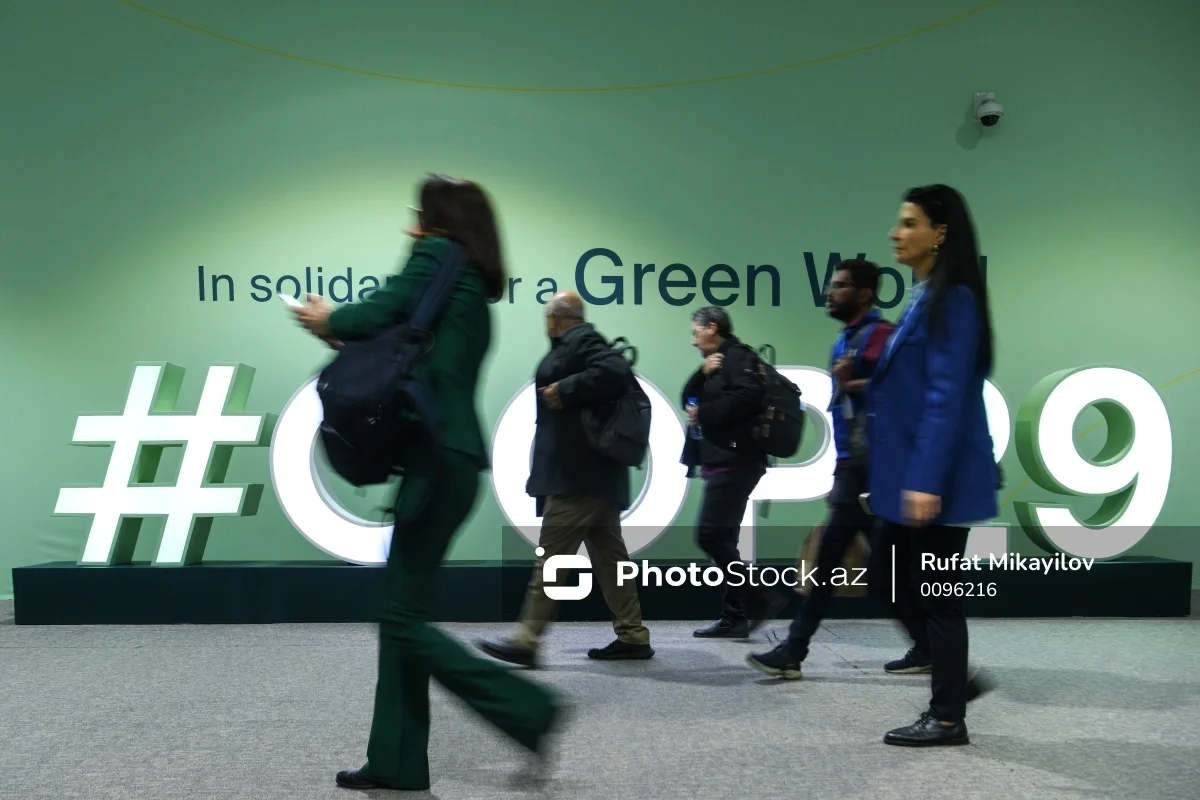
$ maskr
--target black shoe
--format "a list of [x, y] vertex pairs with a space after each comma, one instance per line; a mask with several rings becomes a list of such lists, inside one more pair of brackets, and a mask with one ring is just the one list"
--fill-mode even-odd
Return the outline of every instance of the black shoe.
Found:
[[911, 674], [930, 673], [932, 669], [931, 659], [913, 647], [908, 650], [903, 658], [886, 663], [884, 671], [894, 674]]
[[482, 651], [493, 657], [506, 662], [535, 669], [538, 665], [536, 655], [533, 649], [516, 645], [509, 641], [502, 641], [481, 640], [476, 643]]
[[747, 663], [752, 667], [770, 676], [793, 680], [802, 678], [801, 662], [795, 657], [789, 654], [784, 646], [778, 646], [772, 650], [761, 654], [751, 654], [746, 657]]
[[645, 660], [653, 657], [654, 651], [649, 644], [631, 644], [618, 639], [603, 648], [594, 648], [589, 650], [587, 654], [589, 658], [600, 660]]
[[942, 725], [928, 710], [912, 725], [889, 731], [884, 738], [884, 744], [918, 747], [923, 746], [956, 745], [966, 745], [970, 743], [965, 722], [961, 720], [949, 727]]
[[748, 634], [755, 632], [765, 621], [777, 619], [782, 611], [788, 606], [788, 599], [776, 593], [772, 593], [761, 600], [761, 608], [748, 620]]
[[722, 619], [707, 627], [693, 631], [693, 636], [701, 638], [727, 638], [744, 639], [749, 637], [749, 626], [745, 620], [731, 621]]
[[381, 789], [423, 791], [430, 787], [404, 787], [394, 786], [364, 775], [360, 770], [339, 771], [336, 776], [336, 782], [339, 787], [357, 790], [368, 790]]

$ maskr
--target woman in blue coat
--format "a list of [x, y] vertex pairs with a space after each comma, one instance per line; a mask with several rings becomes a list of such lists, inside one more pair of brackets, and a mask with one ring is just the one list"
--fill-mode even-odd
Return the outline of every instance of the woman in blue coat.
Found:
[[[886, 743], [912, 746], [968, 743], [964, 705], [981, 691], [980, 684], [968, 680], [968, 631], [963, 607], [961, 561], [970, 527], [997, 515], [997, 475], [983, 397], [984, 382], [993, 368], [993, 344], [988, 299], [972, 220], [962, 195], [946, 185], [933, 185], [908, 191], [891, 234], [895, 259], [913, 270], [914, 288], [868, 386], [871, 463], [869, 505], [878, 522], [873, 546], [875, 587], [911, 636], [914, 646], [904, 658], [886, 665], [889, 672], [931, 672], [932, 696], [929, 708], [914, 724], [886, 733]], [[894, 602], [891, 580], [894, 568]]]

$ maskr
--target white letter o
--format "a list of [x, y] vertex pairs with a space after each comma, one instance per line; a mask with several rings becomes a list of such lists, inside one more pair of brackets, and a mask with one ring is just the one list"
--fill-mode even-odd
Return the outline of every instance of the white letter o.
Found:
[[[647, 478], [641, 493], [622, 516], [623, 535], [630, 555], [640, 551], [655, 541], [675, 520], [685, 500], [688, 488], [686, 469], [679, 461], [684, 445], [684, 429], [671, 403], [653, 383], [638, 374], [637, 379], [650, 400], [652, 417], [649, 453], [646, 464]], [[493, 436], [491, 460], [492, 485], [496, 501], [508, 522], [532, 545], [538, 542], [541, 523], [536, 514], [536, 501], [526, 493], [526, 484], [530, 475], [536, 419], [536, 390], [532, 380], [517, 391], [501, 413]]]
[[323, 409], [316, 389], [317, 377], [313, 377], [300, 388], [285, 405], [277, 421], [270, 448], [271, 477], [278, 501], [285, 515], [302, 536], [323, 552], [348, 562], [363, 565], [386, 564], [393, 528], [392, 523], [379, 523], [360, 518], [343, 508], [322, 483], [316, 468], [317, 435], [323, 416]]

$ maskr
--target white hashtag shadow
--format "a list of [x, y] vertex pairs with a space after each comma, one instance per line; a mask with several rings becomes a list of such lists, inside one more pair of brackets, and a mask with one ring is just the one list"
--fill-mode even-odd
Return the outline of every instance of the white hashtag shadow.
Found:
[[[212, 486], [223, 480], [231, 445], [266, 445], [274, 415], [230, 415], [243, 409], [255, 371], [245, 366], [210, 366], [195, 415], [174, 410], [184, 372], [178, 365], [137, 365], [123, 413], [78, 417], [72, 443], [90, 445], [113, 445], [103, 486], [61, 488], [54, 514], [94, 516], [80, 564], [130, 563], [138, 525], [126, 529], [124, 522], [149, 517], [167, 518], [154, 564], [196, 563], [201, 559], [211, 517], [254, 513], [263, 486]], [[155, 446], [184, 446], [178, 477], [174, 485], [135, 485], [153, 480], [159, 453]], [[254, 509], [247, 509], [246, 499], [252, 496]], [[204, 518], [204, 525], [196, 525], [198, 518]]]

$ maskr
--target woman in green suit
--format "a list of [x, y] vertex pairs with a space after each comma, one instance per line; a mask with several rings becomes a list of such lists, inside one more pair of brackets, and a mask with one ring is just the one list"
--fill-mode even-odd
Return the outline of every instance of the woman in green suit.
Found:
[[494, 214], [487, 195], [476, 183], [433, 175], [421, 186], [419, 217], [412, 253], [402, 272], [361, 301], [334, 309], [318, 296], [309, 296], [309, 305], [294, 310], [298, 321], [336, 349], [339, 342], [368, 337], [402, 321], [412, 310], [419, 293], [437, 271], [451, 239], [463, 247], [468, 260], [434, 328], [435, 345], [418, 368], [441, 413], [441, 478], [434, 484], [421, 467], [428, 459], [413, 453], [396, 500], [396, 519], [405, 519], [426, 488], [433, 490], [426, 508], [414, 523], [394, 529], [385, 575], [385, 600], [381, 616], [378, 676], [366, 764], [359, 770], [338, 772], [337, 784], [346, 788], [428, 790], [429, 680], [434, 678], [506, 734], [535, 754], [543, 755], [547, 735], [558, 720], [563, 706], [548, 689], [522, 678], [494, 662], [477, 657], [429, 622], [439, 569], [452, 538], [471, 512], [480, 491], [480, 474], [490, 466], [475, 400], [481, 367], [490, 344], [491, 326], [489, 299], [500, 299], [507, 281]]

